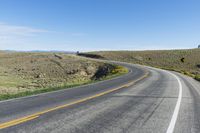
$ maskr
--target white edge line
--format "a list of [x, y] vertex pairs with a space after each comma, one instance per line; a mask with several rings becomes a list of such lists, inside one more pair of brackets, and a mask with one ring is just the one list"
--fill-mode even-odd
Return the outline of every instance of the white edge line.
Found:
[[[149, 68], [151, 68], [161, 70], [166, 72], [170, 74], [174, 77], [176, 77], [174, 78], [178, 81], [179, 87], [179, 93], [177, 102], [172, 116], [170, 123], [166, 132], [167, 133], [173, 133], [174, 131], [175, 126], [178, 116], [180, 108], [182, 97], [182, 85], [180, 80], [178, 76], [174, 74], [169, 71], [165, 70], [152, 67], [142, 65], [136, 64], [134, 65], [143, 66]], [[119, 61], [114, 61], [117, 62]]]
[[169, 71], [165, 70], [152, 67], [142, 65], [136, 64], [139, 66], [144, 66], [144, 67], [156, 69], [164, 71], [170, 74], [174, 77], [176, 77], [174, 78], [178, 81], [179, 87], [179, 93], [178, 98], [174, 111], [170, 122], [167, 130], [166, 133], [173, 133], [174, 131], [175, 126], [178, 116], [180, 108], [182, 97], [182, 85], [180, 80], [178, 76], [174, 74]]
[[172, 116], [170, 123], [166, 132], [167, 133], [173, 133], [174, 131], [175, 125], [177, 120], [180, 107], [182, 98], [182, 85], [180, 79], [174, 74], [168, 71], [165, 72], [167, 72], [174, 76], [178, 82], [179, 84], [179, 93], [177, 102]]
[[[161, 70], [166, 72], [170, 74], [174, 77], [176, 77], [174, 78], [178, 81], [179, 87], [179, 93], [177, 102], [172, 116], [170, 123], [166, 132], [167, 133], [173, 133], [174, 131], [175, 126], [178, 116], [180, 108], [182, 97], [182, 85], [180, 80], [177, 75], [174, 74], [169, 71], [165, 70], [152, 67], [142, 65], [136, 64], [134, 65], [136, 65], [145, 67], [150, 68]], [[110, 61], [115, 63], [116, 62], [118, 63], [118, 61], [112, 61]], [[129, 63], [127, 64], [132, 64], [130, 63]], [[122, 63], [121, 61], [120, 63]]]
[[167, 72], [168, 73], [174, 77], [176, 77], [174, 78], [178, 81], [179, 87], [179, 91], [178, 98], [174, 111], [170, 122], [167, 130], [166, 133], [173, 133], [174, 131], [175, 126], [178, 116], [181, 103], [182, 97], [182, 85], [180, 80], [178, 76], [169, 71], [157, 68], [147, 66], [141, 65], [138, 66], [143, 66], [148, 68], [155, 69]]

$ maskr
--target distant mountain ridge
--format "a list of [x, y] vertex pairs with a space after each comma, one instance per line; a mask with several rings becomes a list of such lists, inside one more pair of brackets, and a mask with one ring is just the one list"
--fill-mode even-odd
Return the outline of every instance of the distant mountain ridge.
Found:
[[50, 51], [46, 50], [2, 50], [0, 51], [9, 52], [26, 52], [39, 53], [43, 52], [48, 53], [62, 53], [71, 54], [75, 54], [78, 52], [74, 51], [66, 51], [62, 50], [64, 51], [60, 50], [48, 50]]

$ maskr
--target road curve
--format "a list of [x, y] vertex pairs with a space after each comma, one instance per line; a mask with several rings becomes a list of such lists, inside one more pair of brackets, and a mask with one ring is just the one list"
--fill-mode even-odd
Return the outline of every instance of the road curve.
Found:
[[123, 76], [111, 80], [103, 81], [89, 85], [43, 94], [0, 102], [0, 132], [11, 133], [48, 133], [50, 132], [61, 133], [65, 132], [70, 133], [134, 133], [200, 133], [200, 83], [191, 78], [177, 73], [144, 66], [127, 64], [128, 63], [117, 63], [129, 68], [129, 73]]

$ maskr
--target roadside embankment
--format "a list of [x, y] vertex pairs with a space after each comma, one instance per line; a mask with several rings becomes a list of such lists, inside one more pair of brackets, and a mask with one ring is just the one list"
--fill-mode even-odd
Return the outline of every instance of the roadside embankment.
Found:
[[126, 68], [106, 63], [94, 61], [77, 56], [63, 53], [39, 53], [17, 52], [7, 52], [1, 51], [0, 54], [0, 100], [24, 96], [46, 92], [55, 90], [77, 86], [87, 84], [114, 77], [128, 72]]

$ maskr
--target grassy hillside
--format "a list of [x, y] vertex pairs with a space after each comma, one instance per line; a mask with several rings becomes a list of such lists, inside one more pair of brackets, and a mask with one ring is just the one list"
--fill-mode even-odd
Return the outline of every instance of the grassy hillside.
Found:
[[6, 52], [2, 52], [1, 50], [0, 55], [0, 99], [5, 99], [11, 97], [15, 97], [33, 94], [58, 89], [65, 87], [69, 87], [88, 83], [103, 79], [113, 75], [117, 75], [121, 73], [125, 73], [127, 71], [123, 68], [120, 68], [125, 71], [119, 71], [119, 70], [119, 66], [115, 66], [110, 64], [102, 63], [93, 61], [73, 55], [69, 55], [60, 53], [28, 53]]
[[193, 77], [197, 79], [198, 80], [200, 80], [200, 49], [189, 49], [187, 50], [162, 50], [142, 51], [110, 51], [92, 52], [89, 54], [94, 54], [101, 58], [114, 60], [127, 62], [140, 64], [157, 67], [166, 69], [173, 70], [184, 73], [185, 74]]

